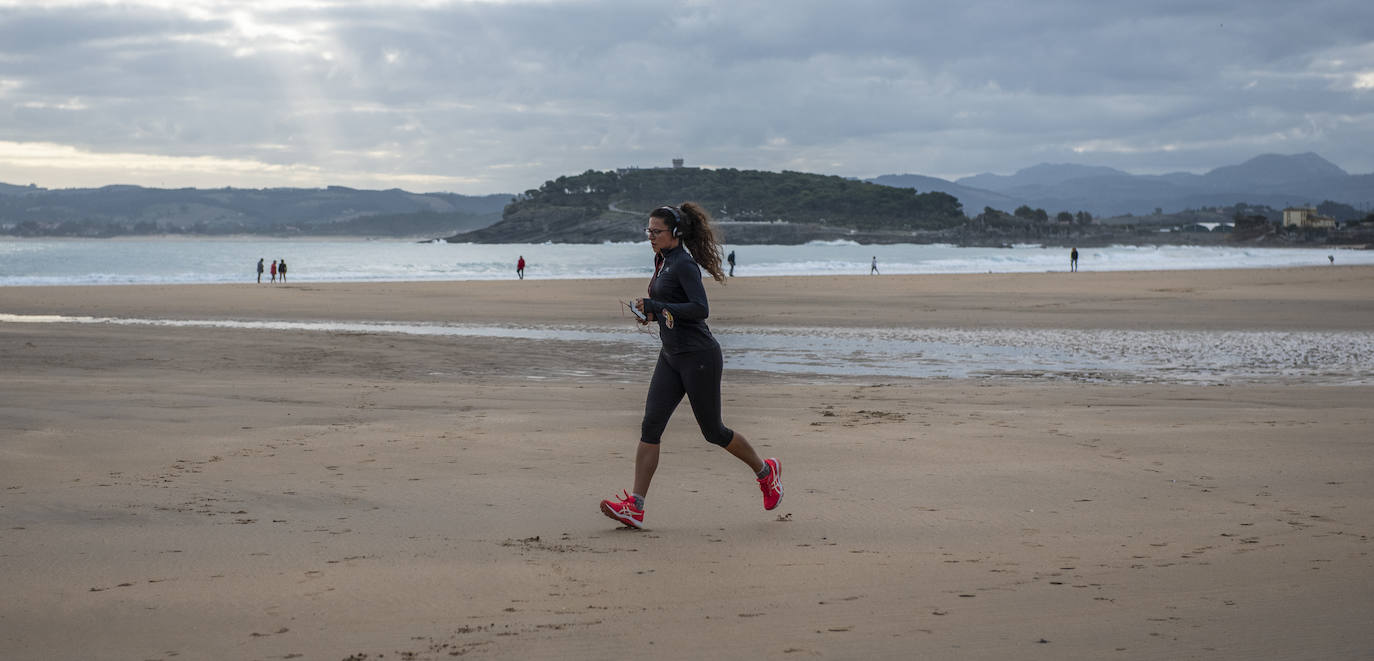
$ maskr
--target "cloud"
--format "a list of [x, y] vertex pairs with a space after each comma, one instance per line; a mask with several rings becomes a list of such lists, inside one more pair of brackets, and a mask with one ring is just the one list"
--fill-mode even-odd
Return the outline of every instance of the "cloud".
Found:
[[[399, 178], [474, 193], [520, 191], [565, 173], [685, 159], [692, 164], [761, 169], [801, 169], [852, 176], [910, 172], [952, 177], [984, 171], [1006, 172], [1042, 161], [1099, 163], [1131, 171], [1205, 170], [1269, 151], [1320, 153], [1353, 172], [1374, 171], [1365, 138], [1374, 122], [1374, 9], [1356, 0], [1307, 3], [1145, 2], [1128, 6], [1061, 0], [1025, 6], [988, 1], [930, 6], [898, 0], [765, 2], [429, 2], [389, 3], [214, 1], [6, 3], [0, 0], [0, 142], [66, 146], [79, 154], [127, 157], [138, 167], [110, 170], [111, 181], [156, 184], [196, 159], [252, 166], [222, 168], [218, 185], [270, 179], [389, 186]], [[0, 166], [0, 178], [61, 185], [105, 170], [51, 163], [28, 177], [14, 164]]]
[[[330, 169], [304, 164], [281, 165], [254, 160], [203, 156], [188, 157], [137, 153], [93, 152], [55, 143], [0, 141], [0, 180], [19, 182], [42, 181], [45, 175], [60, 174], [68, 187], [96, 187], [131, 178], [147, 185], [172, 188], [187, 187], [215, 188], [230, 185], [237, 187], [323, 187], [327, 185], [366, 186], [385, 188], [396, 187], [419, 191], [440, 191], [474, 184], [472, 180], [451, 176]], [[270, 151], [274, 146], [262, 145], [260, 149]]]

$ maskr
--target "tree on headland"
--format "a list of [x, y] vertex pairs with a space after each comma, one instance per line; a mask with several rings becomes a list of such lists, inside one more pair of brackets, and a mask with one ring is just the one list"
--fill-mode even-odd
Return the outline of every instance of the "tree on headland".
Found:
[[1327, 200], [1317, 205], [1316, 209], [1319, 215], [1327, 216], [1341, 222], [1346, 222], [1361, 219], [1361, 212], [1350, 205]]
[[1033, 209], [1027, 205], [1022, 205], [1012, 212], [1016, 217], [1039, 222], [1048, 222], [1049, 216], [1047, 212], [1043, 209]]
[[1237, 241], [1244, 240], [1251, 240], [1272, 233], [1276, 230], [1275, 224], [1270, 222], [1264, 215], [1257, 214], [1245, 216], [1236, 215], [1232, 239]]

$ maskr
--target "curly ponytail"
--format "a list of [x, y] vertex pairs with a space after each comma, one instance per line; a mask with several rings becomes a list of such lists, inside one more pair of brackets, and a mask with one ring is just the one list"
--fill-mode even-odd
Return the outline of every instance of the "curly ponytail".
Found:
[[711, 223], [711, 218], [706, 209], [694, 202], [683, 202], [675, 209], [671, 207], [661, 207], [651, 212], [650, 216], [660, 218], [671, 229], [677, 230], [680, 241], [684, 244], [696, 263], [710, 274], [713, 279], [725, 285], [725, 275], [720, 266], [723, 258], [723, 250], [720, 239]]

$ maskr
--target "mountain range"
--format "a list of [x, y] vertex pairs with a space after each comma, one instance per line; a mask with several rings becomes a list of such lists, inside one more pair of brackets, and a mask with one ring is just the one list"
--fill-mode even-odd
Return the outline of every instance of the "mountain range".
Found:
[[1316, 205], [1329, 200], [1368, 210], [1374, 203], [1374, 174], [1352, 175], [1313, 152], [1293, 155], [1264, 154], [1236, 165], [1219, 167], [1201, 175], [1181, 172], [1158, 175], [1135, 175], [1110, 167], [1069, 164], [1039, 164], [1008, 175], [985, 173], [952, 181], [915, 174], [887, 174], [866, 180], [880, 185], [944, 192], [957, 197], [970, 218], [987, 207], [1009, 212], [1022, 205], [1044, 209], [1051, 213], [1087, 211], [1098, 217], [1131, 214], [1150, 214], [1159, 209], [1166, 213], [1205, 207], [1230, 205], [1240, 202], [1277, 207]]
[[273, 188], [161, 189], [119, 184], [97, 188], [49, 189], [0, 183], [0, 226], [76, 224], [94, 230], [103, 226], [154, 227], [161, 231], [268, 233], [301, 230], [320, 232], [351, 230], [368, 234], [412, 230], [426, 234], [484, 226], [498, 220], [502, 209], [513, 197], [509, 194], [471, 196], [449, 193], [413, 193], [398, 189], [364, 190], [338, 186], [322, 188]]
[[[326, 234], [437, 236], [483, 228], [498, 222], [513, 197], [508, 194], [471, 196], [449, 193], [413, 193], [402, 190], [362, 190], [344, 187], [244, 189], [161, 189], [117, 184], [98, 188], [50, 189], [0, 183], [0, 234], [86, 236], [163, 233]], [[1374, 174], [1352, 175], [1314, 153], [1291, 155], [1265, 154], [1236, 165], [1221, 166], [1204, 174], [1135, 175], [1109, 167], [1072, 164], [1039, 164], [1009, 175], [981, 174], [952, 181], [917, 174], [883, 175], [866, 181], [926, 193], [941, 192], [957, 198], [966, 216], [975, 217], [987, 207], [1009, 212], [1023, 205], [1050, 213], [1087, 211], [1099, 218], [1234, 205], [1239, 202], [1279, 209], [1295, 205], [1316, 205], [1328, 200], [1350, 206], [1344, 211], [1358, 219], [1374, 207]], [[730, 208], [760, 206], [763, 193], [733, 185], [714, 192], [734, 200]], [[794, 183], [814, 197], [829, 178], [811, 174], [818, 179]], [[689, 188], [668, 187], [679, 194], [707, 195]], [[711, 171], [721, 176], [734, 171]]]

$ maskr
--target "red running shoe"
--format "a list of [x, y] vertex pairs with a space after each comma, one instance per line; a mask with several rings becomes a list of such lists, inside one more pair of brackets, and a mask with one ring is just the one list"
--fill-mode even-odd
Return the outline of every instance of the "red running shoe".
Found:
[[625, 526], [641, 530], [643, 526], [643, 511], [635, 506], [635, 499], [626, 491], [619, 500], [603, 500], [600, 504], [600, 509], [606, 516], [616, 520]]
[[767, 477], [757, 479], [762, 492], [765, 510], [774, 510], [781, 500], [783, 495], [780, 479], [781, 475], [780, 462], [775, 458], [769, 458], [764, 463], [771, 469]]

